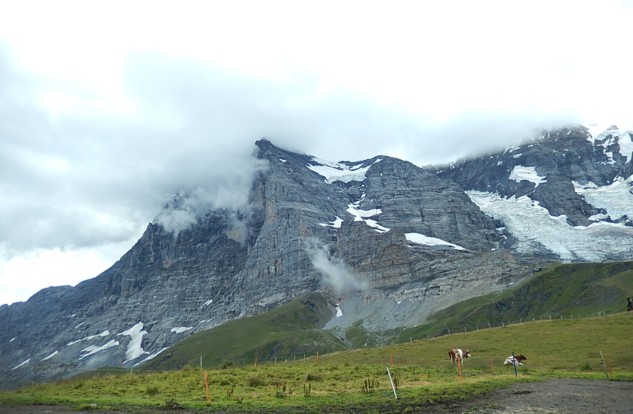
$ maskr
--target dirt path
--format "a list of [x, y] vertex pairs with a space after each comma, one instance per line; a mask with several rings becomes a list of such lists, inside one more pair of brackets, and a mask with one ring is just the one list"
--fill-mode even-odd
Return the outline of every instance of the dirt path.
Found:
[[[450, 402], [421, 407], [416, 411], [422, 413], [457, 414], [465, 413], [476, 414], [592, 414], [604, 413], [608, 414], [633, 413], [633, 382], [566, 379], [558, 379], [545, 382], [517, 384], [510, 387], [492, 392], [474, 399], [452, 403]], [[186, 410], [127, 410], [107, 411], [98, 410], [78, 411], [60, 406], [0, 406], [0, 414], [84, 414], [88, 412], [94, 414], [114, 414], [167, 413], [192, 414]], [[204, 414], [212, 411], [203, 411]]]

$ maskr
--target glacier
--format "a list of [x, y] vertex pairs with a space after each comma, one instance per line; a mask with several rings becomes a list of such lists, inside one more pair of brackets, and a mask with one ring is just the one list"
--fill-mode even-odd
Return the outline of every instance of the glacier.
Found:
[[563, 261], [572, 261], [576, 260], [597, 261], [609, 260], [613, 254], [626, 254], [633, 249], [633, 227], [622, 224], [603, 222], [594, 223], [588, 226], [569, 226], [565, 216], [552, 217], [547, 210], [526, 196], [504, 198], [497, 194], [472, 190], [466, 192], [472, 201], [486, 214], [503, 222], [508, 230], [517, 240], [517, 244], [514, 249], [517, 253], [526, 254], [534, 254], [547, 250], [558, 256]]

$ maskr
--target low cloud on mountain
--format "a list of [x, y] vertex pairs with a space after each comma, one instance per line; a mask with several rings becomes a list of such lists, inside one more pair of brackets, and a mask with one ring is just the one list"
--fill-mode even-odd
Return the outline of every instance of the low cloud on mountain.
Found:
[[[216, 206], [242, 204], [253, 174], [262, 168], [253, 161], [254, 142], [264, 136], [280, 147], [330, 160], [359, 160], [387, 154], [422, 165], [450, 162], [470, 154], [491, 151], [529, 137], [538, 129], [578, 122], [605, 122], [629, 129], [626, 99], [631, 91], [627, 66], [616, 62], [625, 49], [631, 6], [605, 1], [599, 7], [577, 2], [533, 3], [528, 7], [492, 1], [484, 4], [459, 3], [455, 6], [399, 3], [386, 7], [346, 4], [307, 6], [299, 3], [249, 4], [184, 4], [174, 8], [151, 4], [153, 19], [147, 19], [147, 5], [109, 4], [95, 13], [92, 5], [60, 3], [39, 6], [37, 17], [26, 3], [14, 3], [0, 15], [0, 135], [4, 139], [0, 151], [0, 226], [0, 279], [18, 280], [24, 272], [11, 260], [48, 251], [111, 250], [97, 266], [71, 278], [65, 269], [42, 265], [50, 277], [31, 275], [34, 286], [78, 282], [120, 257], [175, 194], [195, 190]], [[171, 224], [187, 223], [192, 217], [185, 215]]]
[[348, 292], [366, 290], [369, 286], [368, 281], [361, 280], [351, 272], [347, 268], [339, 259], [329, 256], [327, 252], [327, 247], [323, 245], [316, 239], [314, 240], [305, 240], [305, 249], [309, 256], [313, 265], [322, 275], [324, 285], [332, 289], [338, 295]]

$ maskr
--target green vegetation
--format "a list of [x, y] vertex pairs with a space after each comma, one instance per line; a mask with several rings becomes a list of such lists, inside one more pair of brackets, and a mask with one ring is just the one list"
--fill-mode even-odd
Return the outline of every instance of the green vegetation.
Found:
[[504, 292], [470, 299], [436, 313], [424, 324], [416, 327], [382, 332], [368, 332], [360, 320], [338, 335], [320, 329], [332, 315], [325, 298], [318, 294], [313, 294], [263, 314], [229, 322], [213, 329], [195, 334], [172, 347], [144, 365], [141, 369], [180, 369], [187, 366], [198, 367], [202, 356], [203, 368], [217, 368], [269, 362], [294, 361], [305, 357], [353, 348], [368, 348], [417, 339], [426, 339], [451, 333], [469, 331], [527, 321], [579, 318], [619, 312], [625, 309], [627, 296], [633, 294], [633, 261], [601, 264], [577, 264], [555, 265], [548, 269], [535, 273], [532, 277]]
[[[568, 377], [633, 380], [633, 357], [629, 349], [633, 331], [633, 312], [624, 312], [627, 298], [633, 291], [633, 262], [622, 263], [557, 265], [543, 271], [503, 293], [471, 299], [435, 314], [427, 324], [397, 332], [369, 333], [360, 321], [345, 331], [345, 342], [321, 328], [332, 315], [325, 298], [315, 293], [264, 314], [231, 322], [191, 336], [144, 365], [129, 371], [102, 369], [67, 380], [35, 385], [14, 391], [0, 391], [0, 412], [3, 404], [66, 404], [78, 409], [110, 409], [185, 408], [195, 410], [278, 412], [369, 411], [413, 412], [432, 411], [431, 405], [444, 401], [471, 397], [519, 381], [532, 381], [555, 377]], [[473, 356], [464, 362], [462, 379], [448, 359], [447, 350], [456, 347], [470, 350]], [[513, 352], [526, 354], [528, 360], [515, 377], [513, 368], [503, 366], [503, 360]], [[386, 372], [387, 365], [391, 370], [399, 397], [396, 401]], [[204, 370], [208, 370], [209, 402], [206, 395]], [[374, 347], [391, 341], [400, 342], [390, 346]]]
[[[630, 340], [633, 336], [633, 312], [625, 312], [605, 317], [530, 322], [503, 327], [443, 336], [427, 340], [411, 341], [386, 347], [344, 351], [293, 361], [233, 367], [208, 371], [208, 381], [211, 401], [207, 403], [203, 371], [191, 366], [177, 371], [159, 371], [139, 370], [59, 381], [55, 383], [34, 385], [14, 392], [0, 392], [0, 404], [38, 403], [70, 405], [74, 407], [88, 407], [91, 403], [101, 408], [183, 407], [194, 410], [207, 410], [293, 412], [343, 411], [375, 407], [379, 411], [399, 411], [416, 410], [446, 400], [466, 398], [518, 381], [531, 381], [554, 377], [567, 377], [633, 380], [633, 357], [630, 352]], [[448, 359], [447, 352], [452, 346], [470, 349], [474, 355], [464, 362], [462, 380]], [[512, 351], [524, 353], [528, 358], [525, 365], [518, 368], [519, 376], [515, 377], [513, 369], [502, 365], [504, 360]], [[386, 370], [388, 365], [397, 381], [399, 399], [395, 401]], [[602, 364], [601, 351], [606, 360]]]
[[143, 369], [178, 369], [188, 366], [199, 367], [201, 357], [204, 368], [216, 368], [274, 361], [296, 360], [307, 356], [332, 352], [347, 349], [346, 345], [331, 333], [320, 329], [332, 316], [324, 297], [318, 294], [312, 294], [260, 315], [232, 321], [212, 329], [198, 333], [178, 343], [141, 367]]
[[555, 265], [540, 272], [535, 272], [531, 277], [514, 287], [498, 294], [491, 294], [466, 300], [434, 314], [425, 324], [413, 328], [405, 329], [400, 332], [396, 342], [420, 338], [427, 338], [454, 332], [470, 331], [494, 326], [538, 320], [596, 316], [604, 313], [609, 314], [626, 310], [626, 297], [633, 295], [633, 262], [616, 262], [614, 263], [592, 263]]

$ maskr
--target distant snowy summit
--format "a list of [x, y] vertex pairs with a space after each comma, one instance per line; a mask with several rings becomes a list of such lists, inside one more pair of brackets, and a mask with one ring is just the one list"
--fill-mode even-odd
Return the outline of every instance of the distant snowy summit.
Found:
[[633, 134], [613, 126], [593, 137], [586, 127], [563, 128], [546, 132], [534, 140], [509, 148], [503, 152], [462, 162], [441, 173], [458, 181], [481, 210], [504, 225], [501, 229], [512, 242], [507, 244], [513, 252], [524, 254], [548, 254], [565, 261], [581, 260], [598, 261], [631, 258], [633, 248]]

